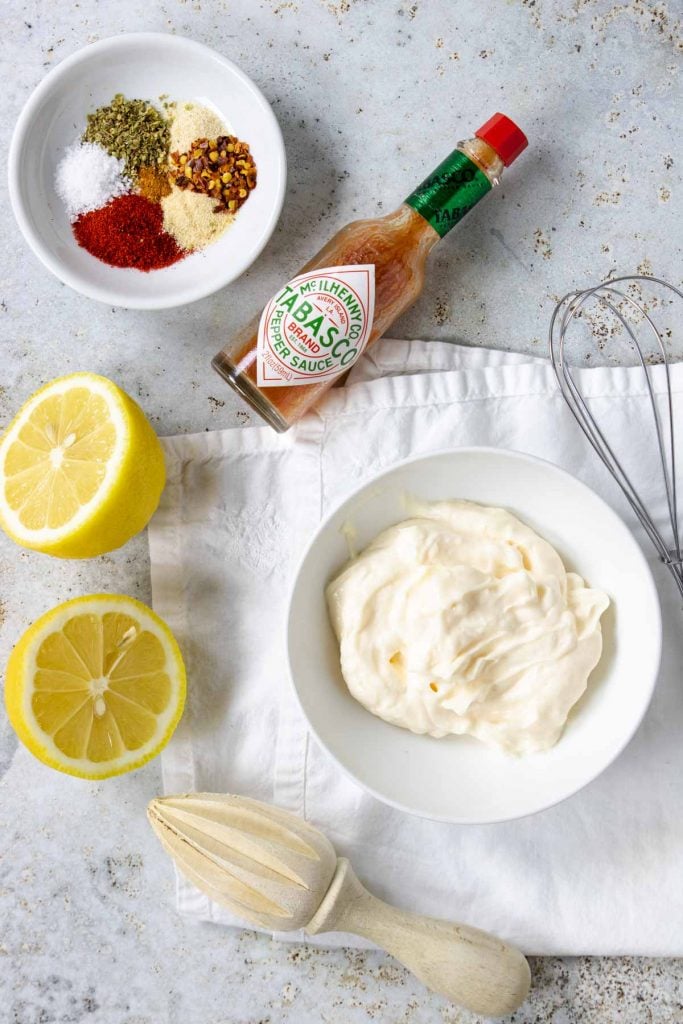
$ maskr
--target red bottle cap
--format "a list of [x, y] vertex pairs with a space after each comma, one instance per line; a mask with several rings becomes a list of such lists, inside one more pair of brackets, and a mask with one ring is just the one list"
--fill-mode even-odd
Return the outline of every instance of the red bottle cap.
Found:
[[500, 157], [505, 166], [509, 166], [521, 153], [528, 146], [528, 140], [519, 127], [509, 118], [501, 113], [496, 113], [482, 126], [475, 132], [475, 136], [488, 143]]

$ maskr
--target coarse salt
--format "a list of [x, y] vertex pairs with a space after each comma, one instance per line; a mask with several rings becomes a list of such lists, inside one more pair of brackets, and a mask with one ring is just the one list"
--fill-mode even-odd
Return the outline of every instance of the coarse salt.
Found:
[[55, 190], [65, 205], [70, 221], [76, 220], [80, 215], [103, 207], [113, 198], [128, 193], [132, 187], [131, 181], [123, 173], [124, 161], [109, 154], [104, 148], [97, 144], [76, 142], [66, 150], [56, 169], [55, 178]]

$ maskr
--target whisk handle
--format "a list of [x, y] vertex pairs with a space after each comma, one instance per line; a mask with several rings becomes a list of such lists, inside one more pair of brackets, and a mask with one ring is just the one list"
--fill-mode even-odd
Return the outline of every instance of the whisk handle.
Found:
[[331, 885], [318, 910], [306, 929], [309, 934], [332, 931], [344, 931], [365, 937], [396, 957], [430, 989], [475, 1012], [491, 1017], [507, 1015], [517, 1009], [527, 996], [530, 984], [530, 973], [526, 959], [519, 951], [485, 932], [463, 925], [418, 915], [394, 908], [370, 894], [357, 879], [348, 860], [340, 857]]

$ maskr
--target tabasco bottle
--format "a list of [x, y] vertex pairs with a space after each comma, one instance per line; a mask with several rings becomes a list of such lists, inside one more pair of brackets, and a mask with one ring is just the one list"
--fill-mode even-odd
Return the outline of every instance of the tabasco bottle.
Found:
[[508, 118], [498, 112], [475, 133], [475, 137], [463, 142], [419, 185], [396, 211], [382, 217], [356, 221], [341, 229], [309, 262], [270, 299], [260, 315], [235, 336], [232, 345], [217, 354], [211, 365], [276, 431], [284, 432], [299, 418], [350, 368], [367, 346], [383, 335], [400, 315], [416, 300], [423, 286], [426, 259], [433, 246], [498, 183], [503, 172], [528, 145], [524, 133]]

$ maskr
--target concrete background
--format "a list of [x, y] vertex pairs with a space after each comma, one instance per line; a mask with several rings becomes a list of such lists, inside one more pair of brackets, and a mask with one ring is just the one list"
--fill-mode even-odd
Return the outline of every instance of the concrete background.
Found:
[[[551, 309], [560, 294], [614, 273], [655, 273], [681, 284], [681, 9], [678, 3], [604, 0], [492, 0], [488, 3], [391, 0], [182, 0], [62, 4], [2, 0], [0, 11], [3, 46], [0, 142], [6, 152], [16, 116], [45, 71], [86, 43], [121, 31], [152, 30], [185, 34], [225, 53], [254, 78], [270, 100], [284, 130], [290, 170], [286, 205], [277, 233], [256, 266], [242, 280], [203, 302], [166, 313], [133, 312], [97, 305], [62, 286], [32, 256], [15, 226], [3, 181], [0, 286], [0, 422], [4, 423], [34, 389], [59, 373], [88, 368], [112, 377], [140, 400], [160, 434], [235, 426], [246, 418], [209, 366], [210, 356], [337, 227], [354, 217], [389, 211], [454, 145], [498, 108], [510, 113], [527, 130], [532, 146], [493, 196], [436, 250], [424, 297], [392, 331], [398, 337], [443, 338], [542, 354]], [[183, 920], [172, 909], [172, 872], [145, 823], [144, 805], [161, 788], [158, 765], [97, 786], [49, 772], [19, 747], [1, 711], [0, 721], [0, 1019], [15, 1024], [237, 1024], [393, 1022], [467, 1024], [475, 1019], [431, 995], [383, 955], [284, 947], [248, 932], [237, 934]], [[533, 965], [535, 991], [514, 1022], [669, 1024], [683, 1020], [683, 961], [538, 959]], [[103, 589], [150, 598], [145, 536], [113, 554], [87, 563], [63, 564], [21, 551], [0, 536], [0, 662], [29, 622], [59, 600]], [[681, 357], [681, 336], [673, 333], [670, 352]], [[592, 359], [615, 359], [608, 345]]]

